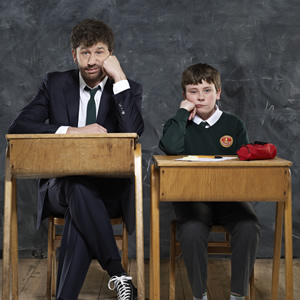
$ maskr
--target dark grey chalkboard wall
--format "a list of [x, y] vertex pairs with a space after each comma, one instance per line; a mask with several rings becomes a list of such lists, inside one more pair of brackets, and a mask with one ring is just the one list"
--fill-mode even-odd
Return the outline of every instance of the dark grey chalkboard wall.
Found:
[[[293, 199], [293, 231], [294, 255], [299, 257], [300, 253], [300, 161], [300, 115], [300, 17], [300, 2], [293, 0], [212, 1], [190, 0], [181, 1], [153, 0], [149, 1], [131, 0], [92, 0], [88, 1], [66, 0], [53, 0], [49, 1], [31, 0], [18, 1], [13, 0], [0, 2], [0, 36], [1, 40], [0, 55], [1, 66], [0, 71], [0, 133], [0, 218], [3, 225], [4, 175], [6, 141], [5, 136], [10, 123], [22, 107], [30, 101], [46, 72], [75, 68], [70, 51], [69, 38], [71, 27], [86, 17], [97, 17], [108, 23], [114, 30], [117, 42], [115, 52], [128, 76], [142, 83], [144, 88], [143, 111], [146, 128], [140, 140], [143, 148], [144, 213], [145, 231], [145, 258], [149, 255], [150, 166], [152, 162], [152, 155], [161, 153], [157, 146], [162, 133], [163, 124], [176, 111], [181, 100], [180, 76], [183, 70], [192, 63], [207, 62], [220, 70], [222, 77], [221, 109], [236, 114], [245, 121], [251, 141], [258, 140], [273, 142], [277, 147], [279, 156], [292, 161]], [[35, 229], [36, 201], [36, 182], [32, 180], [18, 181], [19, 248], [24, 256], [43, 256], [46, 252], [46, 222], [37, 233]], [[259, 257], [272, 256], [275, 203], [253, 203], [262, 225], [262, 237], [259, 250]], [[169, 227], [171, 205], [161, 205], [161, 256], [168, 257]], [[133, 235], [130, 240], [130, 256], [135, 255]], [[2, 249], [2, 232], [0, 244]]]

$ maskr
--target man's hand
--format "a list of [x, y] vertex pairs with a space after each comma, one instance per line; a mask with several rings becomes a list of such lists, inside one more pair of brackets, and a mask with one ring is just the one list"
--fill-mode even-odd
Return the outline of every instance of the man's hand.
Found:
[[118, 60], [116, 56], [112, 55], [111, 55], [103, 62], [102, 69], [103, 67], [103, 72], [108, 76], [113, 79], [115, 83], [122, 80], [126, 80], [126, 76], [122, 69]]
[[107, 129], [103, 127], [96, 123], [81, 127], [69, 127], [66, 133], [69, 134], [105, 134], [107, 133]]
[[187, 100], [183, 100], [180, 105], [180, 108], [183, 108], [189, 111], [190, 113], [188, 120], [192, 120], [195, 117], [196, 113], [196, 106], [191, 101]]

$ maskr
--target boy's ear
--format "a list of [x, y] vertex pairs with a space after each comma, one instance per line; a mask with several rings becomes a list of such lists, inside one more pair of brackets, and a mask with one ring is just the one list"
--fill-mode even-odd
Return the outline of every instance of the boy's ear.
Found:
[[186, 95], [184, 90], [182, 93], [184, 99], [186, 99]]
[[219, 100], [220, 99], [221, 89], [219, 89], [216, 95], [216, 100]]

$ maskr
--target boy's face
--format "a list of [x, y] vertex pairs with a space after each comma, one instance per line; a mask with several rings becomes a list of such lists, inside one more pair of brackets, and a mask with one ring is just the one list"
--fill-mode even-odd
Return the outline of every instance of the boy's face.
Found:
[[185, 99], [191, 102], [195, 105], [198, 116], [204, 120], [206, 120], [211, 116], [212, 116], [216, 109], [215, 108], [216, 100], [219, 100], [220, 98], [221, 89], [217, 92], [214, 83], [208, 83], [205, 81], [201, 81], [203, 82], [196, 85], [191, 85], [193, 84], [186, 85], [186, 89], [183, 95]]
[[105, 76], [102, 67], [103, 63], [111, 54], [108, 49], [107, 45], [101, 42], [99, 42], [94, 45], [90, 47], [87, 47], [82, 44], [74, 50], [72, 50], [73, 57], [75, 64], [76, 62], [81, 73], [82, 77], [87, 84], [92, 88], [101, 82]]

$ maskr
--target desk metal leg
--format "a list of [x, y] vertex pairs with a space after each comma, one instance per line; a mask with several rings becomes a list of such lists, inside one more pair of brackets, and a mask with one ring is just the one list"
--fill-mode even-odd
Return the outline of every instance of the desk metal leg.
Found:
[[284, 202], [277, 202], [276, 205], [276, 212], [275, 227], [274, 246], [273, 261], [272, 278], [271, 299], [273, 300], [277, 300], [278, 298], [279, 271], [280, 263], [281, 250], [282, 232], [283, 220]]
[[293, 299], [293, 258], [292, 235], [292, 204], [291, 181], [291, 175], [289, 170], [289, 188], [287, 192], [287, 200], [285, 204], [284, 211], [284, 224], [285, 246], [285, 272], [286, 292], [286, 299], [291, 300]]
[[145, 284], [144, 275], [145, 277], [144, 270], [144, 239], [143, 218], [142, 183], [142, 174], [141, 151], [141, 145], [137, 143], [135, 151], [135, 188], [136, 210], [136, 244], [137, 266], [137, 278], [138, 300], [145, 300]]
[[151, 215], [150, 222], [150, 300], [160, 300], [160, 242], [159, 219], [159, 194], [158, 183], [159, 177], [158, 170], [152, 164], [151, 169], [151, 206], [150, 211]]

